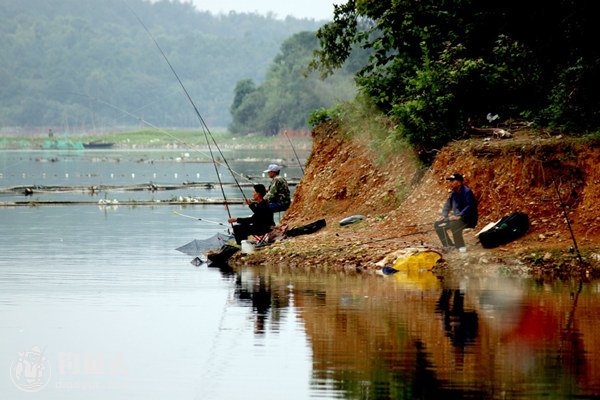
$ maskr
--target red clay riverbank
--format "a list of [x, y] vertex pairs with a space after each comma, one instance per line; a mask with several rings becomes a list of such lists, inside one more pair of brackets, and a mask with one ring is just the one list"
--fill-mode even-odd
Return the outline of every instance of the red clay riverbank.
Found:
[[[448, 187], [444, 177], [453, 172], [461, 172], [465, 177], [465, 184], [472, 188], [479, 201], [480, 219], [478, 229], [516, 210], [528, 213], [531, 225], [529, 232], [519, 240], [492, 250], [482, 249], [472, 232], [465, 235], [469, 248], [466, 265], [507, 265], [527, 272], [569, 274], [582, 272], [592, 274], [599, 268], [600, 240], [600, 217], [597, 202], [600, 198], [600, 149], [598, 140], [586, 141], [563, 137], [541, 137], [525, 131], [515, 133], [512, 139], [471, 139], [452, 143], [440, 151], [431, 167], [423, 169], [409, 149], [397, 153], [390, 161], [378, 162], [380, 154], [359, 141], [344, 139], [335, 124], [330, 122], [319, 126], [313, 133], [313, 146], [304, 177], [296, 189], [292, 206], [281, 221], [292, 228], [324, 217], [328, 226], [317, 233], [284, 240], [249, 256], [236, 255], [231, 261], [233, 265], [250, 264], [263, 264], [351, 271], [373, 271], [376, 262], [392, 251], [415, 245], [438, 246], [438, 240], [431, 228], [448, 193]], [[569, 248], [573, 245], [553, 181], [557, 182], [562, 199], [568, 208], [569, 218], [581, 252], [587, 264], [580, 268]], [[339, 220], [353, 214], [366, 215], [366, 220], [344, 227], [339, 226]]]

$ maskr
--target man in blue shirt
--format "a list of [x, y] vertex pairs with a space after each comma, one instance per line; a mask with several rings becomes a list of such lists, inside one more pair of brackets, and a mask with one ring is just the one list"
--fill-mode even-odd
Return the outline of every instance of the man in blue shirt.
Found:
[[[443, 207], [440, 219], [434, 223], [434, 227], [443, 247], [447, 249], [453, 246], [462, 252], [466, 251], [465, 245], [462, 232], [465, 228], [474, 228], [477, 224], [478, 218], [477, 201], [471, 189], [463, 184], [464, 178], [460, 173], [454, 173], [445, 179], [451, 182], [452, 188], [450, 195]], [[454, 242], [448, 238], [447, 230], [451, 230]]]

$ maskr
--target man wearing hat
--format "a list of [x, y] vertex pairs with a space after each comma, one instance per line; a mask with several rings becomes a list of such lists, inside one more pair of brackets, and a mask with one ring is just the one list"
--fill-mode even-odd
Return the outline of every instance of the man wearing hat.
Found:
[[[449, 197], [443, 207], [440, 219], [434, 223], [434, 227], [439, 238], [444, 248], [456, 247], [459, 251], [464, 252], [466, 249], [462, 233], [465, 228], [474, 228], [477, 224], [478, 218], [477, 201], [472, 191], [463, 183], [464, 179], [460, 173], [455, 173], [446, 178], [451, 183], [451, 192]], [[451, 230], [454, 242], [448, 238], [447, 230]]]
[[262, 235], [270, 232], [272, 228], [275, 224], [273, 218], [273, 212], [264, 198], [266, 194], [266, 189], [264, 185], [260, 184], [253, 185], [254, 190], [253, 195], [254, 201], [249, 204], [250, 209], [253, 211], [253, 215], [249, 217], [229, 218], [228, 222], [233, 223], [233, 230], [235, 239], [237, 244], [241, 244], [241, 241], [247, 239], [248, 235]]
[[268, 192], [265, 197], [269, 204], [270, 209], [274, 212], [284, 211], [288, 209], [291, 202], [289, 186], [287, 182], [283, 177], [279, 175], [281, 167], [276, 164], [270, 164], [267, 169], [263, 172], [268, 174], [272, 181], [269, 187]]

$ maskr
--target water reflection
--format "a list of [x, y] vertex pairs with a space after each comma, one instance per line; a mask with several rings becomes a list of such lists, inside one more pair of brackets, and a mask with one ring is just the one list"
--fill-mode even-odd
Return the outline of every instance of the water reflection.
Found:
[[[600, 340], [598, 318], [600, 314], [600, 283], [544, 282], [519, 277], [451, 275], [440, 278], [427, 271], [386, 277], [325, 273], [272, 266], [234, 270], [226, 266], [190, 266], [189, 258], [174, 250], [191, 239], [214, 235], [216, 227], [176, 218], [164, 207], [122, 207], [105, 213], [91, 206], [0, 209], [0, 255], [0, 335], [3, 347], [0, 362], [7, 374], [0, 378], [0, 391], [7, 398], [24, 398], [7, 373], [20, 352], [43, 347], [53, 369], [52, 381], [39, 398], [66, 399], [74, 398], [110, 399], [153, 398], [246, 399], [255, 397], [292, 399], [321, 398], [375, 399], [384, 398], [571, 398], [589, 398], [600, 395]], [[108, 361], [123, 353], [129, 375], [119, 377], [60, 373], [61, 354], [102, 354]], [[197, 206], [192, 212], [199, 217], [216, 220], [227, 218], [223, 207]], [[64, 389], [71, 383], [83, 386], [98, 382], [102, 389], [94, 392]]]
[[588, 396], [600, 394], [599, 340], [596, 333], [598, 326], [592, 313], [599, 305], [597, 294], [584, 290], [584, 284], [575, 292], [572, 284], [555, 284], [549, 287], [531, 280], [490, 277], [456, 281], [439, 279], [440, 284], [408, 288], [399, 281], [390, 278], [358, 277], [268, 269], [237, 273], [235, 295], [238, 301], [253, 309], [255, 335], [264, 335], [267, 324], [276, 329], [278, 316], [285, 307], [293, 307], [303, 321], [313, 354], [311, 388], [314, 396], [364, 399], [413, 398], [519, 398]]
[[440, 297], [436, 305], [436, 309], [441, 315], [446, 336], [450, 339], [451, 344], [454, 346], [456, 357], [455, 361], [457, 365], [463, 365], [464, 360], [465, 348], [476, 340], [478, 333], [478, 314], [474, 311], [464, 309], [464, 294], [458, 289], [442, 289]]
[[235, 277], [237, 275], [236, 274], [233, 268], [226, 263], [212, 263], [206, 264], [202, 262], [200, 263], [195, 265], [200, 267], [205, 265], [210, 268], [216, 269], [217, 270], [221, 273], [222, 277], [226, 279]]

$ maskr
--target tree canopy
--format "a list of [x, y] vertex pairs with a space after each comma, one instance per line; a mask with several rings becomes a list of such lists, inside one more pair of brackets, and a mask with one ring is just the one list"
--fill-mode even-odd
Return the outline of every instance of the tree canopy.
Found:
[[255, 14], [230, 14], [219, 16], [197, 11], [190, 2], [160, 0], [152, 3], [140, 0], [20, 0], [0, 2], [0, 76], [3, 86], [0, 92], [0, 126], [64, 128], [70, 131], [96, 127], [130, 126], [140, 123], [127, 112], [160, 126], [181, 127], [199, 126], [196, 117], [169, 69], [145, 31], [127, 6], [134, 10], [155, 37], [180, 76], [210, 127], [225, 127], [230, 121], [229, 108], [237, 81], [246, 77], [258, 82], [263, 81], [269, 65], [284, 40], [296, 32], [317, 29], [320, 22], [290, 18], [280, 20]]
[[317, 33], [321, 46], [312, 65], [325, 75], [340, 67], [348, 57], [353, 45], [372, 50], [370, 61], [357, 73], [357, 81], [360, 88], [375, 104], [399, 122], [399, 129], [425, 156], [454, 138], [460, 137], [468, 127], [489, 124], [485, 116], [499, 114], [501, 121], [522, 120], [572, 132], [595, 130], [600, 127], [600, 48], [595, 41], [600, 35], [600, 25], [596, 20], [600, 6], [593, 0], [532, 0], [528, 1], [444, 0], [351, 0], [335, 7], [334, 20], [319, 29]]
[[[353, 76], [357, 69], [352, 70], [352, 63], [346, 63], [343, 69], [323, 80], [315, 73], [310, 73], [308, 69], [313, 53], [319, 47], [319, 42], [314, 32], [300, 32], [285, 40], [268, 70], [265, 82], [258, 86], [250, 79], [240, 80], [237, 84], [231, 110], [233, 120], [229, 129], [235, 133], [255, 133], [274, 135], [285, 129], [306, 130], [309, 114], [314, 110], [333, 105], [337, 102], [351, 99], [356, 93]], [[366, 59], [363, 54], [354, 56]]]

